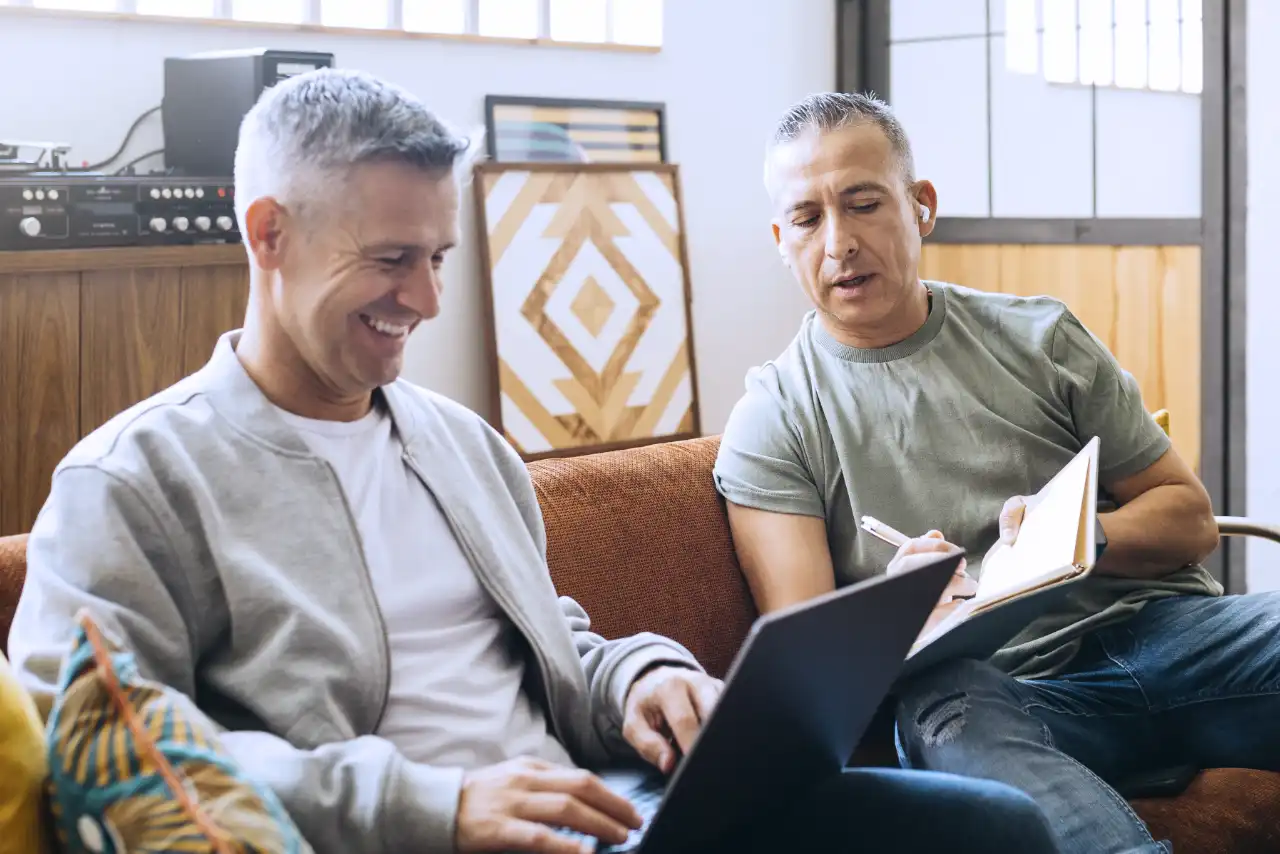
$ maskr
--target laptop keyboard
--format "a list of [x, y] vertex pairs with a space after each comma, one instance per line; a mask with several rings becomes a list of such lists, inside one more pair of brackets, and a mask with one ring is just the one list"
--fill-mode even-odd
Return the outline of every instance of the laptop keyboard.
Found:
[[626, 854], [635, 850], [643, 839], [664, 796], [663, 780], [647, 774], [643, 781], [634, 786], [611, 786], [631, 802], [644, 821], [641, 828], [631, 831], [626, 841], [618, 845], [601, 845], [598, 841], [586, 834], [570, 830], [560, 830], [558, 834], [575, 841], [588, 841], [596, 844], [592, 850], [599, 854]]

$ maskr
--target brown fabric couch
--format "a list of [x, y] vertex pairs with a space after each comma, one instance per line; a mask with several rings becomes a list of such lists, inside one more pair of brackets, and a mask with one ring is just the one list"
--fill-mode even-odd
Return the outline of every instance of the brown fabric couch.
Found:
[[[558, 590], [577, 599], [592, 616], [594, 628], [609, 638], [644, 630], [661, 632], [686, 644], [715, 675], [724, 674], [757, 613], [736, 561], [722, 503], [713, 486], [710, 473], [719, 442], [714, 437], [582, 457], [535, 462], [529, 466], [546, 520], [550, 569]], [[1157, 837], [1172, 839], [1176, 854], [1256, 854], [1280, 851], [1280, 774], [1236, 769], [1202, 771], [1183, 794], [1173, 798], [1136, 800], [1133, 805]], [[9, 623], [25, 572], [25, 537], [0, 538], [0, 643], [7, 642]], [[895, 764], [888, 714], [881, 714], [853, 760], [857, 765]]]

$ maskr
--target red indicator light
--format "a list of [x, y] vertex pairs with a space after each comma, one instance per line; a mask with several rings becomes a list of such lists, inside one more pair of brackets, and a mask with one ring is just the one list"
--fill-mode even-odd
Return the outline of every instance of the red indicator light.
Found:
[[225, 198], [226, 194], [225, 188], [219, 188], [217, 191], [218, 196], [221, 198]]

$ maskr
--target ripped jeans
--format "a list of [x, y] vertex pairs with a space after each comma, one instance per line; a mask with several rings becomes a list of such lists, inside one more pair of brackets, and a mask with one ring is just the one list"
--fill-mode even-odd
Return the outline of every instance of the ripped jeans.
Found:
[[904, 767], [941, 771], [1004, 782], [1029, 794], [1049, 819], [1063, 854], [1152, 854], [1174, 850], [1167, 841], [1157, 842], [1113, 785], [1138, 775], [1190, 764], [1200, 768], [1233, 767], [1280, 771], [1280, 597], [1280, 592], [1215, 598], [1186, 596], [1148, 602], [1131, 620], [1091, 632], [1067, 670], [1049, 680], [1015, 680], [987, 663], [967, 659], [924, 672], [902, 692], [897, 715], [898, 755]]

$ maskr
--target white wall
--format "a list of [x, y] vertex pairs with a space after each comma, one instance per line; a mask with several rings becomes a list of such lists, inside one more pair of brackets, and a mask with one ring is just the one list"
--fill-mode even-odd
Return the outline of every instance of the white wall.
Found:
[[[66, 141], [74, 146], [72, 163], [111, 155], [133, 118], [162, 99], [162, 58], [212, 49], [258, 46], [331, 51], [339, 67], [364, 69], [412, 89], [452, 123], [481, 127], [486, 93], [665, 101], [667, 105], [669, 157], [681, 167], [693, 294], [693, 321], [704, 433], [719, 432], [742, 389], [745, 369], [783, 350], [809, 304], [780, 265], [769, 234], [767, 201], [760, 180], [762, 147], [774, 120], [794, 99], [835, 85], [834, 4], [828, 0], [670, 0], [666, 5], [664, 49], [653, 55], [342, 35], [305, 34], [190, 24], [50, 20], [0, 15], [0, 102], [0, 136]], [[488, 415], [490, 372], [483, 344], [484, 315], [470, 195], [463, 209], [463, 249], [447, 266], [445, 307], [441, 317], [419, 330], [411, 341], [406, 375]], [[158, 116], [146, 125], [129, 150], [138, 154], [159, 146]]]
[[[1248, 37], [1246, 70], [1248, 143], [1247, 164], [1247, 276], [1247, 440], [1248, 444], [1247, 511], [1249, 515], [1280, 525], [1280, 410], [1280, 384], [1276, 379], [1280, 360], [1280, 340], [1275, 331], [1280, 311], [1280, 285], [1276, 276], [1275, 239], [1280, 230], [1280, 116], [1276, 104], [1276, 93], [1280, 88], [1280, 55], [1274, 44], [1274, 34], [1280, 31], [1280, 5], [1273, 0], [1249, 0], [1246, 17]], [[1280, 590], [1280, 545], [1255, 541], [1248, 549], [1249, 590]]]

